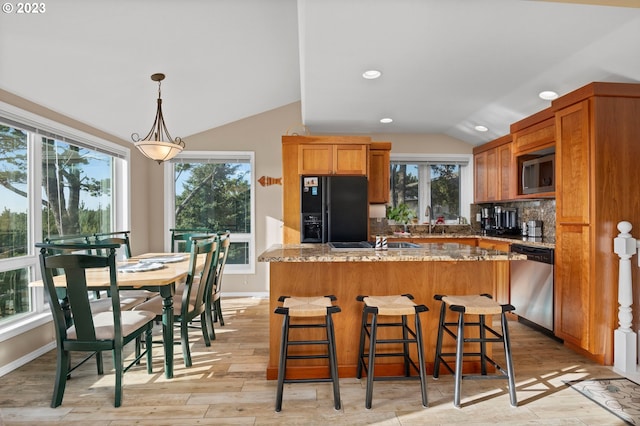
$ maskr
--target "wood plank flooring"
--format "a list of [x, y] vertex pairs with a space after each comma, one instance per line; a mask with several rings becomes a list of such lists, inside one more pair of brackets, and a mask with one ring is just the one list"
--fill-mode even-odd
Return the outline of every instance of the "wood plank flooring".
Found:
[[333, 410], [331, 384], [285, 384], [283, 408], [279, 414], [274, 411], [276, 382], [264, 380], [268, 351], [268, 300], [251, 298], [225, 298], [222, 303], [226, 326], [216, 328], [217, 338], [209, 348], [205, 347], [199, 329], [191, 331], [193, 367], [184, 368], [180, 347], [176, 346], [175, 377], [170, 380], [164, 378], [161, 347], [154, 349], [154, 373], [148, 376], [144, 364], [125, 373], [123, 406], [113, 408], [113, 375], [108, 373], [111, 355], [105, 353], [105, 376], [97, 376], [93, 359], [74, 372], [67, 386], [62, 405], [55, 409], [49, 407], [54, 380], [55, 356], [53, 351], [0, 378], [0, 425], [143, 425], [177, 425], [240, 424], [245, 425], [288, 424], [313, 425], [317, 424], [436, 425], [462, 424], [467, 425], [525, 424], [556, 425], [608, 425], [625, 424], [620, 419], [565, 385], [562, 381], [583, 378], [600, 378], [619, 377], [609, 368], [598, 365], [565, 348], [559, 343], [515, 321], [510, 321], [513, 356], [519, 405], [511, 408], [505, 380], [464, 381], [462, 388], [462, 409], [453, 408], [453, 379], [445, 373], [437, 381], [428, 375], [429, 409], [421, 406], [418, 381], [376, 382], [374, 387], [373, 406], [370, 410], [364, 408], [364, 382], [356, 379], [340, 379], [343, 410]]

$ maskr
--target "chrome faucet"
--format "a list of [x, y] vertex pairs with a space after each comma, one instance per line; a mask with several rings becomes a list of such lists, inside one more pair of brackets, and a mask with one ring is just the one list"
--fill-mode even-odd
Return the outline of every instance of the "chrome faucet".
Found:
[[433, 227], [431, 219], [432, 210], [430, 205], [427, 205], [425, 213], [426, 219], [428, 224], [429, 234], [433, 233], [432, 232]]

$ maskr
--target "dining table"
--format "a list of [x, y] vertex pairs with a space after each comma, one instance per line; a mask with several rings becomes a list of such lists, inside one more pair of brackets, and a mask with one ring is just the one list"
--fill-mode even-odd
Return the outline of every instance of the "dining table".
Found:
[[[163, 299], [162, 330], [164, 346], [164, 361], [165, 377], [169, 379], [173, 377], [174, 340], [173, 334], [174, 320], [173, 298], [178, 284], [186, 279], [188, 272], [190, 258], [188, 253], [147, 253], [124, 260], [117, 260], [117, 272], [118, 290], [143, 289], [159, 293]], [[86, 271], [87, 286], [90, 290], [101, 291], [110, 289], [110, 278], [108, 268]], [[55, 284], [63, 289], [66, 285], [66, 280], [64, 275], [54, 276]], [[42, 279], [29, 283], [33, 287], [43, 287]], [[202, 262], [198, 262], [197, 269], [202, 270]]]

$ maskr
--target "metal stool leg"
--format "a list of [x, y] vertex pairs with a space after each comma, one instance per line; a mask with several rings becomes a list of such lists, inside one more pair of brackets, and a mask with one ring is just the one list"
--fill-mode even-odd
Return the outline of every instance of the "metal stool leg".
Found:
[[508, 327], [508, 322], [504, 311], [501, 316], [504, 349], [507, 367], [508, 381], [510, 400], [511, 406], [516, 407], [517, 405], [517, 400], [515, 387], [515, 383], [514, 370], [512, 360]]
[[460, 408], [462, 374], [464, 342], [464, 313], [460, 311], [458, 322], [458, 332], [456, 342], [456, 362], [455, 373], [454, 396], [454, 405], [456, 408]]
[[439, 376], [440, 367], [442, 352], [442, 346], [443, 336], [445, 324], [446, 308], [446, 304], [442, 301], [439, 321], [436, 349], [436, 354], [434, 362], [434, 367], [433, 376], [436, 380]]
[[288, 351], [289, 316], [288, 314], [285, 314], [283, 321], [281, 339], [280, 352], [280, 356], [278, 374], [277, 391], [276, 400], [276, 404], [275, 408], [276, 412], [280, 412], [282, 407], [283, 391], [284, 382], [286, 371], [286, 362]]
[[372, 405], [372, 399], [374, 376], [375, 354], [376, 345], [377, 325], [377, 313], [372, 313], [372, 317], [370, 333], [370, 341], [368, 359], [367, 384], [366, 385], [366, 395], [365, 408], [370, 409]]
[[365, 338], [365, 334], [367, 334], [367, 318], [368, 314], [367, 314], [366, 310], [363, 310], [361, 322], [361, 329], [359, 347], [358, 361], [358, 365], [356, 373], [356, 378], [360, 380], [362, 376], [362, 372], [364, 365], [364, 354]]
[[419, 371], [421, 387], [422, 400], [422, 404], [425, 408], [428, 407], [426, 373], [423, 341], [421, 323], [418, 312], [416, 312], [415, 317], [415, 327], [417, 348], [419, 364]]
[[330, 368], [330, 373], [333, 385], [334, 401], [334, 407], [337, 411], [341, 409], [341, 402], [339, 386], [339, 379], [337, 365], [337, 358], [335, 346], [335, 336], [332, 317], [329, 311], [326, 318], [326, 327], [328, 346], [328, 352]]

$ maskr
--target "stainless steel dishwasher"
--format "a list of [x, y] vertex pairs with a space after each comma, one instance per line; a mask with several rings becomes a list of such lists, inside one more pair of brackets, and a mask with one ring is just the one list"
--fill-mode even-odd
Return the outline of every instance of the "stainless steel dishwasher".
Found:
[[511, 260], [510, 265], [510, 303], [516, 308], [514, 313], [527, 321], [552, 332], [553, 331], [554, 297], [553, 277], [554, 273], [554, 250], [551, 248], [537, 247], [518, 244], [511, 244], [511, 252], [527, 255], [527, 260]]

